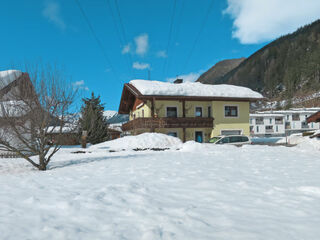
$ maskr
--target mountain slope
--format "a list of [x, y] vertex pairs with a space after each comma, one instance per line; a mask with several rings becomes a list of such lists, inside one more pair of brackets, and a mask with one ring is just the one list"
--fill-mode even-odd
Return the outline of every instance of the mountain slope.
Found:
[[210, 84], [214, 82], [218, 79], [222, 77], [231, 70], [238, 66], [239, 64], [245, 60], [245, 58], [239, 58], [237, 59], [230, 59], [221, 61], [217, 63], [207, 71], [200, 76], [197, 80], [197, 82], [206, 83], [206, 84]]
[[210, 79], [210, 84], [214, 84], [225, 83], [245, 86], [258, 91], [270, 98], [275, 98], [288, 99], [299, 94], [315, 92], [320, 90], [320, 19], [310, 24], [299, 29], [295, 32], [282, 37], [272, 42], [261, 49], [242, 62], [236, 67], [223, 76], [217, 79]]

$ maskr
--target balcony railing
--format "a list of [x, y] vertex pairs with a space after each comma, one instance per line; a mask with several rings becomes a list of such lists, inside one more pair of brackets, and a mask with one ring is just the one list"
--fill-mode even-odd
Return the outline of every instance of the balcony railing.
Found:
[[256, 119], [256, 125], [264, 125], [264, 121], [257, 121]]
[[283, 121], [281, 120], [277, 120], [276, 119], [275, 124], [280, 125], [278, 124], [283, 124]]
[[159, 128], [209, 128], [213, 128], [213, 122], [214, 118], [206, 118], [198, 117], [200, 118], [191, 117], [188, 117], [184, 118], [138, 118], [130, 121], [122, 125], [122, 130], [124, 131], [128, 131], [136, 129], [143, 129], [148, 128], [146, 129]]
[[272, 129], [266, 129], [265, 132], [268, 133], [273, 133], [275, 131]]

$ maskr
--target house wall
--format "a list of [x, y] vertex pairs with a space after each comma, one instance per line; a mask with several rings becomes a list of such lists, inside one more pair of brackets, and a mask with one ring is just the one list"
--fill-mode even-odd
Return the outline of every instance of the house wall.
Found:
[[[252, 130], [250, 134], [255, 136], [276, 135], [280, 136], [285, 135], [285, 121], [284, 116], [282, 116], [283, 122], [282, 120], [282, 124], [276, 124], [275, 120], [276, 118], [280, 118], [280, 116], [266, 116], [260, 115], [262, 116], [259, 116], [263, 118], [263, 124], [257, 124], [256, 119], [256, 118], [260, 118], [258, 117], [250, 117], [250, 126], [252, 126]], [[266, 126], [273, 126], [273, 132], [267, 132], [266, 130]], [[271, 123], [270, 121], [271, 118]]]
[[[250, 135], [249, 126], [249, 102], [223, 101], [185, 101], [185, 111], [186, 117], [195, 117], [195, 111], [196, 107], [202, 107], [202, 117], [208, 117], [208, 107], [211, 107], [211, 115], [214, 119], [214, 128], [186, 128], [186, 140], [195, 140], [195, 131], [202, 131], [203, 133], [204, 141], [208, 141], [210, 137], [221, 135], [221, 131], [226, 130], [240, 130], [241, 134], [249, 136]], [[177, 107], [177, 111], [178, 117], [183, 117], [183, 105], [182, 101], [176, 100], [156, 100], [154, 109], [156, 117], [166, 117], [166, 107]], [[130, 112], [130, 120], [133, 120], [134, 113], [136, 118], [142, 117], [142, 109], [144, 112], [144, 118], [151, 117], [151, 101], [148, 100], [141, 106]], [[177, 132], [179, 138], [183, 139], [183, 128], [158, 128], [154, 130], [157, 132], [167, 134], [170, 132]], [[238, 117], [226, 117], [224, 106], [238, 106]], [[139, 129], [131, 131], [132, 134], [139, 134], [145, 132], [150, 132], [150, 129]], [[139, 106], [137, 103], [133, 106]]]
[[[249, 102], [222, 101], [214, 101], [212, 102], [212, 106], [214, 121], [214, 129], [212, 130], [211, 137], [221, 135], [221, 131], [224, 130], [241, 130], [243, 135], [249, 136], [250, 135], [249, 126]], [[236, 117], [226, 117], [225, 114], [225, 106], [238, 106], [238, 116]]]

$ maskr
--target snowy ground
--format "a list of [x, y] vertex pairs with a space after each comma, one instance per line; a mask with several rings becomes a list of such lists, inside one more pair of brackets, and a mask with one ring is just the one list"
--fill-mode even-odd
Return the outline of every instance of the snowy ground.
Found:
[[83, 154], [72, 154], [78, 148], [64, 148], [56, 156], [48, 172], [39, 172], [32, 169], [25, 161], [14, 159], [0, 159], [0, 239], [163, 239], [291, 239], [320, 239], [320, 164], [319, 151], [305, 147], [275, 147], [246, 145], [242, 147], [228, 146], [218, 146], [189, 142], [179, 146], [180, 150], [174, 149], [159, 152], [130, 150], [115, 152], [108, 152], [113, 143], [92, 146]]

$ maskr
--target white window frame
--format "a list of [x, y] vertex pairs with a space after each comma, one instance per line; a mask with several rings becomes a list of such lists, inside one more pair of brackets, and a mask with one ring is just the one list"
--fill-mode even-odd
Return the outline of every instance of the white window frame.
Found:
[[[239, 105], [237, 104], [225, 104], [223, 107], [223, 114], [224, 118], [239, 118], [240, 116]], [[225, 116], [225, 108], [226, 106], [231, 107], [237, 107], [237, 116]]]
[[243, 129], [221, 129], [220, 131], [220, 135], [222, 135], [222, 131], [240, 131], [240, 135], [244, 134], [243, 133]]
[[169, 117], [167, 115], [167, 108], [170, 107], [175, 107], [177, 110], [177, 119], [179, 116], [179, 109], [177, 105], [169, 105], [165, 107], [165, 117]]

